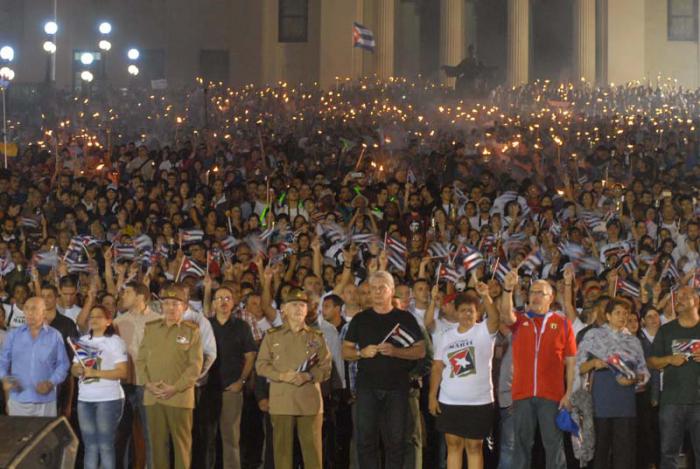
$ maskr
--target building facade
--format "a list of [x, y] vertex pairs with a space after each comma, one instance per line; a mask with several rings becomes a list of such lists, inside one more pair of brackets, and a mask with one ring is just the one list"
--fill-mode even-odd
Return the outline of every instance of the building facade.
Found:
[[[236, 86], [252, 83], [297, 82], [318, 82], [325, 87], [333, 87], [340, 80], [375, 74], [380, 77], [422, 75], [450, 83], [440, 70], [443, 64], [456, 65], [466, 56], [467, 47], [472, 44], [479, 59], [496, 70], [497, 81], [515, 86], [541, 77], [559, 81], [584, 79], [591, 83], [623, 83], [636, 80], [654, 83], [659, 76], [677, 78], [680, 86], [700, 87], [700, 45], [698, 29], [698, 0], [31, 0], [0, 0], [0, 44], [14, 46], [16, 81], [35, 84], [54, 79], [58, 88], [80, 87], [80, 72], [88, 68], [99, 81], [122, 87], [135, 80], [158, 80], [174, 87], [192, 83], [195, 76]], [[358, 22], [373, 31], [377, 43], [374, 53], [352, 47], [352, 22]], [[41, 48], [44, 41], [50, 39], [42, 29], [45, 22], [55, 17], [58, 25], [55, 60]], [[97, 25], [106, 20], [114, 26], [110, 35], [100, 35]], [[130, 62], [125, 53], [131, 47], [141, 51], [140, 59]], [[79, 61], [83, 52], [92, 52], [96, 60], [87, 66]], [[100, 39], [108, 39], [113, 46], [107, 53], [97, 48]], [[127, 74], [127, 65], [136, 63], [140, 72], [138, 78]]]

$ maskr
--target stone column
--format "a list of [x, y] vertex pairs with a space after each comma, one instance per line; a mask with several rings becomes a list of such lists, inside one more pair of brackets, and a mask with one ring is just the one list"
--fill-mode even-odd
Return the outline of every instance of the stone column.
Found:
[[[440, 7], [441, 22], [440, 25], [440, 66], [445, 65], [454, 66], [460, 63], [465, 57], [465, 7], [464, 0], [441, 0]], [[441, 76], [443, 83], [449, 86], [454, 86], [456, 79], [447, 77], [443, 72]]]
[[[364, 74], [364, 50], [359, 48], [353, 48], [352, 56], [353, 54], [352, 77], [355, 79], [361, 78]], [[365, 25], [364, 18], [364, 0], [355, 0], [355, 21], [361, 24]]]
[[596, 0], [574, 0], [574, 10], [573, 14], [574, 26], [574, 41], [575, 71], [574, 82], [583, 79], [589, 84], [594, 85], [596, 78]]
[[509, 86], [517, 86], [527, 83], [529, 79], [529, 54], [530, 0], [508, 0], [508, 45], [507, 80]]
[[379, 78], [385, 80], [394, 75], [394, 45], [395, 23], [395, 0], [377, 0], [377, 28], [375, 42], [376, 40], [376, 58], [377, 62], [376, 72]]

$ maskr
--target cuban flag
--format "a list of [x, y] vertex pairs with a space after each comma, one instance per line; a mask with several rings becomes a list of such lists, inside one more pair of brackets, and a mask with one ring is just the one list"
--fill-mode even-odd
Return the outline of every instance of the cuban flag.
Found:
[[319, 358], [318, 354], [314, 352], [314, 353], [306, 358], [302, 364], [295, 370], [299, 373], [305, 373], [310, 372], [311, 368], [319, 362]]
[[53, 268], [57, 266], [59, 260], [58, 255], [55, 249], [49, 251], [39, 252], [35, 254], [33, 259], [37, 266]]
[[194, 260], [184, 257], [182, 265], [182, 269], [181, 269], [183, 277], [188, 275], [200, 278], [205, 276], [206, 272], [205, 268], [200, 267]]
[[633, 282], [626, 280], [618, 279], [617, 284], [617, 289], [633, 297], [639, 297], [640, 293], [640, 287]]
[[32, 217], [20, 217], [19, 226], [29, 229], [39, 229], [40, 225], [39, 221]]
[[153, 241], [147, 234], [143, 234], [133, 239], [133, 244], [136, 249], [140, 252], [145, 252], [153, 249]]
[[622, 358], [619, 354], [612, 354], [607, 358], [606, 362], [614, 373], [614, 374], [623, 376], [629, 379], [635, 379], [636, 375], [632, 369]]
[[440, 258], [447, 258], [451, 257], [451, 250], [449, 244], [450, 243], [433, 242], [428, 249], [429, 254], [433, 257]]
[[114, 256], [116, 260], [133, 260], [136, 256], [136, 250], [133, 246], [120, 244], [113, 246], [114, 250]]
[[373, 33], [372, 31], [360, 24], [354, 21], [353, 26], [353, 47], [357, 47], [373, 52], [376, 45]]
[[468, 272], [484, 262], [484, 259], [480, 251], [475, 250], [471, 250], [468, 254], [464, 256], [461, 263], [466, 273]]
[[541, 252], [537, 248], [535, 251], [530, 253], [522, 263], [522, 267], [525, 272], [535, 272], [543, 264], [543, 260]]
[[11, 272], [16, 268], [15, 264], [10, 257], [8, 252], [7, 256], [3, 258], [0, 258], [0, 276], [5, 276]]
[[228, 236], [219, 242], [219, 244], [222, 250], [226, 251], [230, 251], [237, 246], [240, 242], [232, 236]]
[[69, 258], [66, 261], [69, 273], [89, 273], [89, 264], [85, 262], [79, 262]]
[[204, 232], [202, 230], [194, 229], [189, 229], [180, 231], [180, 234], [183, 244], [195, 243], [203, 241]]
[[451, 267], [443, 265], [439, 265], [436, 272], [436, 277], [439, 279], [444, 279], [452, 283], [456, 283], [460, 281], [461, 277], [459, 273]]
[[495, 277], [501, 285], [505, 285], [505, 278], [510, 270], [506, 262], [500, 259], [497, 259], [497, 264], [492, 272], [493, 277]]
[[384, 343], [388, 341], [391, 341], [403, 348], [407, 348], [414, 344], [416, 340], [411, 334], [401, 327], [400, 323], [397, 323], [387, 335], [381, 343]]
[[371, 233], [360, 233], [352, 235], [351, 239], [353, 243], [358, 244], [370, 244], [373, 242], [378, 240], [377, 236]]
[[[74, 341], [69, 336], [66, 340], [73, 351], [76, 357], [82, 366], [86, 368], [99, 369], [100, 360], [100, 349], [86, 344], [79, 340]], [[100, 380], [97, 378], [89, 378], [82, 381], [86, 383]]]
[[404, 244], [397, 240], [391, 237], [387, 237], [385, 243], [385, 250], [389, 250], [394, 252], [398, 254], [403, 257], [407, 254], [408, 250]]
[[674, 355], [681, 354], [689, 358], [696, 352], [700, 350], [700, 340], [696, 339], [676, 339], [672, 341], [672, 352]]
[[627, 274], [632, 275], [638, 268], [638, 264], [636, 260], [631, 256], [627, 256], [622, 259], [622, 266], [627, 273]]

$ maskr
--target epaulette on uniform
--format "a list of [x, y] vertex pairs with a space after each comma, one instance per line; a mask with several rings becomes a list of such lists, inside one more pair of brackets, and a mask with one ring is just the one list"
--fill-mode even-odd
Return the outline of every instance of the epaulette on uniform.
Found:
[[278, 332], [282, 330], [283, 328], [283, 326], [276, 326], [278, 327], [273, 327], [267, 330], [266, 333], [267, 334]]
[[182, 321], [182, 324], [185, 325], [185, 326], [196, 330], [199, 329], [199, 325], [196, 322], [192, 321], [184, 320], [186, 321]]

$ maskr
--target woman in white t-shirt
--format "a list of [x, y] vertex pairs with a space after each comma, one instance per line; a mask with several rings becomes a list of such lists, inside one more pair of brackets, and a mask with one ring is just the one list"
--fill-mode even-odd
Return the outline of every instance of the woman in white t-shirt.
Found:
[[458, 326], [443, 333], [436, 344], [430, 383], [429, 412], [436, 417], [436, 428], [445, 434], [448, 452], [447, 459], [447, 469], [461, 469], [463, 453], [467, 452], [468, 465], [470, 469], [483, 469], [482, 442], [491, 432], [494, 409], [494, 396], [492, 378], [492, 363], [495, 339], [499, 324], [498, 312], [489, 294], [489, 288], [484, 282], [478, 282], [476, 289], [487, 312], [487, 319], [478, 323], [480, 302], [474, 295], [460, 294], [455, 301]]
[[127, 358], [126, 345], [116, 333], [112, 325], [112, 317], [108, 310], [99, 304], [91, 309], [89, 315], [89, 332], [72, 345], [76, 353], [71, 371], [74, 376], [79, 378], [78, 409], [79, 424], [85, 446], [84, 467], [88, 469], [97, 468], [113, 469], [116, 465], [114, 438], [123, 411], [124, 394], [119, 380], [127, 378]]

